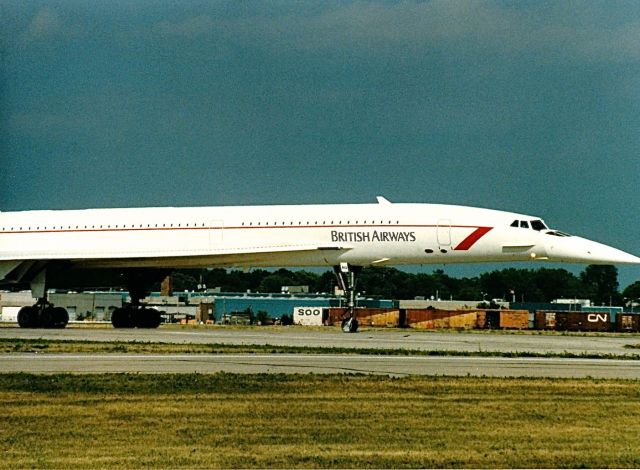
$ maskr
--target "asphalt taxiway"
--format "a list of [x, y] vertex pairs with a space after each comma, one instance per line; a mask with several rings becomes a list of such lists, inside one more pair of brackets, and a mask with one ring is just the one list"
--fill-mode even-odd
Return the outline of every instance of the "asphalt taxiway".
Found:
[[248, 328], [226, 327], [200, 328], [181, 328], [173, 326], [162, 326], [157, 329], [114, 329], [110, 327], [100, 328], [87, 328], [69, 327], [65, 329], [23, 329], [16, 327], [0, 327], [0, 338], [93, 341], [153, 342], [191, 344], [260, 345], [364, 349], [439, 350], [473, 352], [524, 352], [561, 354], [565, 353], [597, 355], [625, 355], [635, 352], [624, 346], [640, 343], [640, 335], [598, 335], [590, 334], [582, 335], [538, 334], [529, 332], [521, 333], [432, 332], [407, 329], [399, 330], [362, 329], [358, 334], [343, 334], [339, 329], [330, 327], [310, 329], [303, 327], [252, 327]]
[[[243, 373], [358, 373], [399, 376], [412, 375], [463, 375], [501, 377], [615, 378], [640, 379], [640, 361], [633, 360], [428, 356], [333, 354], [62, 354], [9, 353], [0, 355], [0, 372], [51, 373], [206, 373], [224, 372]], [[295, 346], [360, 349], [387, 349], [502, 352], [561, 353], [612, 355], [627, 355], [636, 352], [624, 346], [640, 342], [640, 336], [600, 335], [558, 335], [424, 332], [408, 330], [364, 330], [357, 334], [344, 334], [336, 328], [307, 329], [299, 327], [281, 328], [187, 328], [163, 327], [153, 330], [98, 328], [69, 328], [61, 330], [24, 329], [2, 327], [0, 331], [0, 339], [50, 339], [57, 340], [142, 342]]]
[[119, 373], [206, 373], [226, 372], [239, 373], [304, 373], [327, 374], [331, 373], [387, 375], [391, 376], [424, 375], [506, 377], [606, 378], [640, 379], [640, 361], [623, 360], [558, 359], [451, 357], [344, 355], [274, 354], [175, 355], [97, 354], [20, 354], [0, 354], [0, 370], [4, 372], [19, 372], [43, 374], [65, 373], [86, 374]]

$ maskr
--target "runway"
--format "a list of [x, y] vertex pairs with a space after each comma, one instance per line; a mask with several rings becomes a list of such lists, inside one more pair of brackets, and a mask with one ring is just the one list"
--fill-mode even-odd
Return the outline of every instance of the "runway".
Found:
[[335, 373], [388, 375], [392, 376], [425, 375], [508, 377], [595, 378], [640, 379], [640, 362], [619, 360], [545, 359], [511, 358], [393, 356], [343, 355], [273, 354], [181, 355], [65, 354], [31, 354], [18, 353], [0, 355], [0, 372], [20, 372], [42, 374], [68, 373], [79, 374], [124, 373], [200, 373], [204, 374], [220, 372], [239, 373], [274, 373], [331, 374]]
[[[335, 354], [226, 354], [222, 355], [184, 354], [141, 355], [105, 354], [55, 354], [11, 353], [0, 355], [0, 372], [53, 373], [209, 373], [221, 372], [242, 373], [360, 373], [398, 376], [411, 375], [459, 375], [506, 377], [583, 377], [640, 379], [640, 360], [599, 360], [536, 358], [520, 358]], [[357, 334], [344, 334], [336, 328], [306, 329], [301, 327], [275, 328], [181, 328], [172, 326], [156, 329], [70, 328], [59, 330], [0, 328], [0, 338], [71, 340], [77, 341], [178, 343], [292, 346], [381, 350], [385, 349], [505, 352], [558, 353], [627, 355], [636, 352], [624, 346], [640, 342], [640, 336], [517, 334], [454, 332], [449, 333], [408, 330], [364, 330]]]
[[164, 326], [154, 330], [136, 329], [90, 328], [69, 328], [58, 330], [7, 328], [0, 328], [0, 338], [72, 340], [81, 341], [105, 341], [218, 344], [261, 345], [363, 349], [450, 350], [470, 352], [486, 351], [505, 352], [560, 353], [625, 355], [639, 351], [627, 349], [625, 345], [640, 343], [640, 335], [619, 336], [607, 335], [571, 335], [519, 333], [428, 332], [408, 329], [370, 330], [364, 329], [356, 334], [346, 334], [335, 328], [308, 329], [303, 327], [230, 328], [226, 327], [180, 329], [173, 326]]

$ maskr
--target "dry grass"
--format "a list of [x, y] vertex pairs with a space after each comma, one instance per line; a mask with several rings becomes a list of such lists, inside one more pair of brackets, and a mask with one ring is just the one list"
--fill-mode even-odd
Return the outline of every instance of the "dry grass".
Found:
[[640, 383], [631, 381], [447, 378], [410, 378], [396, 379], [364, 376], [214, 375], [172, 375], [36, 376], [21, 374], [0, 376], [0, 468], [215, 467], [640, 467]]

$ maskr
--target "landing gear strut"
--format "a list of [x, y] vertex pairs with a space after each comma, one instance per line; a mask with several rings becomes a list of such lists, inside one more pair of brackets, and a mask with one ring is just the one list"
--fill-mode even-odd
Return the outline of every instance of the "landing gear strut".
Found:
[[342, 263], [338, 266], [334, 266], [334, 271], [339, 287], [344, 293], [347, 302], [347, 306], [341, 326], [343, 332], [348, 333], [355, 333], [358, 329], [358, 322], [356, 317], [355, 300], [355, 293], [357, 277], [362, 270], [362, 266], [352, 266], [346, 263]]

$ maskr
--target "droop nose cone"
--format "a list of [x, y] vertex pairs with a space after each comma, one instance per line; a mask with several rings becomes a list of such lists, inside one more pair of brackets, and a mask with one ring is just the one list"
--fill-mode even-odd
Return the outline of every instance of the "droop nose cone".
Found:
[[570, 237], [560, 237], [554, 240], [548, 242], [547, 247], [548, 256], [550, 260], [593, 264], [640, 264], [640, 258], [631, 254], [609, 246], [579, 237], [572, 236]]

